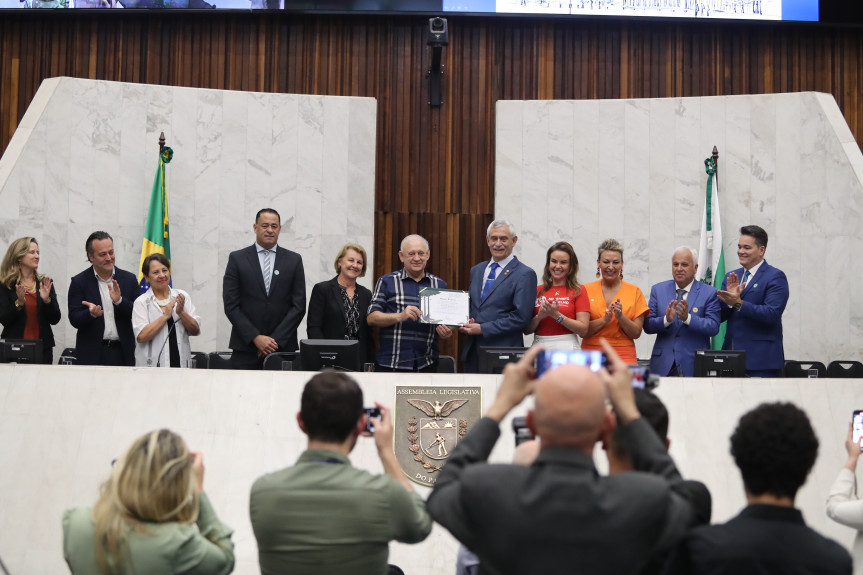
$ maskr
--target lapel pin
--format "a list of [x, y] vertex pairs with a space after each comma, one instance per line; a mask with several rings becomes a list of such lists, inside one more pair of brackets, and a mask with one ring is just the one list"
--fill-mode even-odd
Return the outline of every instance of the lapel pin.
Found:
[[278, 274], [279, 276], [279, 270], [274, 270], [273, 274], [277, 276]]
[[692, 311], [694, 312], [692, 313], [697, 313], [698, 311], [698, 307], [694, 307]]
[[508, 269], [504, 271], [504, 275], [508, 275], [510, 272], [510, 270]]
[[758, 287], [758, 286], [757, 282], [755, 285], [754, 283], [753, 289]]

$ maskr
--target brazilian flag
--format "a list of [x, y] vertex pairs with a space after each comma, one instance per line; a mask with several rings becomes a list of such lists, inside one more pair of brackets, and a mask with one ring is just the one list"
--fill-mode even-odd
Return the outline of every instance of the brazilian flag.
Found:
[[144, 259], [148, 256], [155, 253], [162, 253], [171, 261], [169, 235], [168, 204], [166, 188], [165, 165], [169, 163], [173, 156], [173, 150], [169, 147], [164, 147], [160, 152], [158, 165], [152, 189], [150, 203], [144, 233], [138, 276], [141, 293], [145, 292], [150, 288], [149, 284], [141, 271]]

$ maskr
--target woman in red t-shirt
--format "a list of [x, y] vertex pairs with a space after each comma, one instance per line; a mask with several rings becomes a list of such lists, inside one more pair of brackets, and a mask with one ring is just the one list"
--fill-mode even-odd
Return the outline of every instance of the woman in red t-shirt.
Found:
[[525, 329], [524, 334], [535, 333], [534, 344], [540, 343], [548, 349], [580, 349], [579, 336], [583, 336], [587, 333], [590, 317], [590, 305], [584, 289], [577, 283], [578, 260], [572, 246], [566, 242], [557, 242], [548, 249], [545, 267], [543, 273], [543, 284], [538, 286], [534, 317]]

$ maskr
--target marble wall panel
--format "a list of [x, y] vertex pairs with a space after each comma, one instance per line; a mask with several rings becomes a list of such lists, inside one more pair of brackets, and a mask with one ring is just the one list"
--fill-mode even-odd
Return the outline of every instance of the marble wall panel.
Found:
[[[39, 270], [52, 276], [65, 314], [68, 279], [86, 267], [84, 240], [93, 230], [104, 229], [114, 236], [118, 267], [137, 274], [143, 233], [156, 166], [159, 134], [163, 131], [175, 155], [167, 170], [174, 285], [189, 291], [202, 318], [202, 334], [193, 340], [193, 348], [205, 351], [226, 350], [230, 331], [221, 300], [222, 276], [229, 252], [252, 244], [255, 212], [268, 206], [279, 210], [284, 224], [280, 245], [299, 252], [304, 258], [307, 286], [331, 277], [335, 249], [347, 241], [359, 241], [370, 251], [373, 245], [376, 104], [375, 99], [250, 93], [57, 78], [45, 80], [0, 162], [0, 250], [22, 234], [39, 238], [42, 257]], [[65, 318], [54, 330], [58, 349], [74, 346], [75, 331]], [[367, 267], [374, 268], [371, 251]], [[304, 322], [298, 336], [305, 338]]]
[[[615, 101], [515, 101], [498, 103], [498, 147], [496, 185], [496, 215], [531, 221], [534, 229], [522, 231], [515, 253], [540, 273], [545, 261], [537, 255], [562, 238], [573, 242], [582, 265], [581, 282], [593, 281], [595, 247], [607, 236], [617, 237], [625, 243], [625, 276], [636, 283], [647, 296], [652, 285], [670, 278], [669, 260], [672, 250], [680, 244], [698, 246], [706, 180], [703, 162], [717, 145], [719, 153], [719, 196], [727, 271], [738, 267], [736, 252], [739, 226], [755, 223], [765, 228], [770, 238], [766, 259], [788, 275], [791, 293], [783, 320], [786, 358], [822, 360], [863, 359], [863, 318], [860, 314], [863, 296], [855, 287], [863, 267], [857, 255], [862, 246], [858, 230], [863, 208], [863, 158], [832, 96], [818, 93], [787, 94]], [[542, 189], [536, 176], [528, 187], [523, 179], [546, 160], [549, 147], [541, 142], [542, 129], [553, 146], [569, 140], [560, 129], [565, 123], [537, 121], [539, 112], [551, 105], [557, 110], [571, 105], [573, 169], [551, 171], [556, 177]], [[552, 216], [544, 207], [553, 197], [556, 202], [572, 201], [574, 215], [573, 238], [557, 233], [559, 215]], [[635, 344], [640, 358], [649, 358], [654, 336], [643, 335]], [[529, 136], [532, 143], [511, 154], [512, 142]], [[838, 309], [848, 309], [840, 319]], [[568, 190], [570, 200], [560, 196]]]

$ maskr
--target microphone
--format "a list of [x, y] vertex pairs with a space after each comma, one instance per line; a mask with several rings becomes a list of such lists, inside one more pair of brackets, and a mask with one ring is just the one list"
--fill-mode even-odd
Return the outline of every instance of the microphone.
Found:
[[171, 333], [175, 328], [178, 322], [174, 321], [169, 329], [168, 333], [164, 342], [161, 348], [160, 348], [156, 365], [157, 368], [160, 367], [161, 355], [165, 348], [170, 338]]

